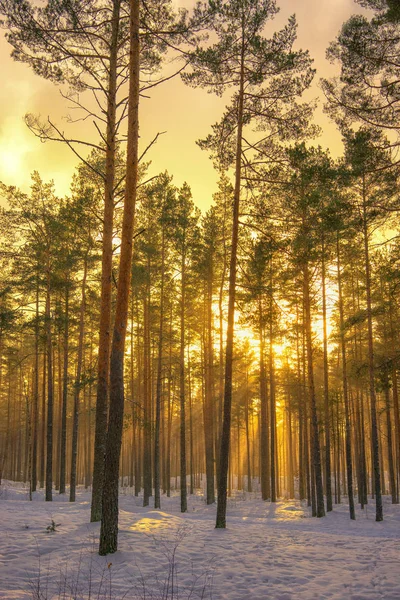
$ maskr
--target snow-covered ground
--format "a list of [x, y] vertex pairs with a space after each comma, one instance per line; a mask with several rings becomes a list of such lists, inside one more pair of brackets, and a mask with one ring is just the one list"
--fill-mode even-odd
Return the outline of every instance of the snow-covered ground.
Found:
[[[309, 600], [313, 599], [362, 600], [400, 600], [400, 506], [392, 506], [385, 497], [384, 522], [375, 523], [373, 502], [363, 511], [357, 508], [357, 521], [350, 522], [346, 505], [335, 506], [334, 511], [322, 519], [311, 518], [308, 508], [297, 502], [279, 502], [275, 505], [241, 494], [229, 500], [227, 530], [214, 529], [215, 506], [206, 506], [202, 496], [189, 496], [187, 515], [179, 513], [179, 497], [162, 498], [162, 511], [141, 507], [141, 498], [135, 498], [129, 489], [121, 492], [119, 551], [107, 557], [97, 556], [98, 524], [90, 524], [90, 494], [79, 489], [77, 503], [70, 504], [67, 497], [54, 494], [54, 503], [44, 503], [42, 492], [35, 493], [33, 502], [29, 502], [24, 486], [7, 482], [0, 489], [0, 598], [17, 599], [38, 598], [89, 599], [152, 599], [171, 598], [183, 600], [200, 598], [218, 600]], [[53, 520], [56, 532], [46, 532]], [[169, 587], [169, 596], [166, 592], [166, 581]]]

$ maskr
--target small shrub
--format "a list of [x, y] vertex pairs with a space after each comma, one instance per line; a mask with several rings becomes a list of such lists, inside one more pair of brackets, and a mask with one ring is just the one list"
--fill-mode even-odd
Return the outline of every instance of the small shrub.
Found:
[[51, 523], [51, 524], [46, 527], [46, 532], [49, 533], [56, 532], [58, 527], [62, 524], [58, 523], [56, 523], [52, 518]]

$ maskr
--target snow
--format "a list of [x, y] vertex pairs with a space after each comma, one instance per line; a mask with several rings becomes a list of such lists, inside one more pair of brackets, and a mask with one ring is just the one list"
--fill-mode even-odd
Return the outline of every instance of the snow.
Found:
[[[174, 552], [174, 598], [184, 600], [189, 597], [219, 600], [348, 600], [400, 600], [400, 506], [393, 506], [386, 496], [383, 522], [375, 523], [373, 501], [363, 511], [358, 508], [355, 522], [349, 520], [348, 507], [344, 504], [334, 507], [334, 511], [322, 519], [311, 518], [308, 508], [298, 501], [280, 502], [273, 505], [253, 495], [238, 493], [228, 503], [228, 528], [224, 530], [214, 528], [215, 506], [206, 506], [202, 495], [188, 496], [188, 514], [179, 513], [179, 494], [170, 498], [162, 497], [162, 510], [141, 507], [142, 499], [134, 497], [129, 489], [121, 490], [119, 552], [104, 558], [97, 555], [99, 524], [90, 524], [90, 494], [79, 488], [76, 503], [69, 503], [67, 495], [54, 495], [53, 503], [44, 502], [43, 492], [36, 492], [30, 503], [24, 485], [5, 482], [0, 489], [0, 598], [23, 600], [29, 598], [73, 598], [114, 599], [161, 598], [164, 584], [172, 574], [170, 566]], [[57, 524], [55, 533], [45, 531], [53, 520]]]

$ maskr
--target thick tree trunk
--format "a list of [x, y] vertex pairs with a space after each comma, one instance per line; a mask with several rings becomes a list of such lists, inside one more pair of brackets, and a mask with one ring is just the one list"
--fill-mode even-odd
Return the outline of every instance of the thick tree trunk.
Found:
[[231, 413], [232, 397], [233, 356], [234, 334], [234, 322], [236, 287], [237, 254], [239, 225], [239, 212], [241, 185], [241, 162], [244, 97], [244, 25], [243, 25], [240, 81], [238, 97], [237, 132], [237, 140], [235, 170], [235, 183], [233, 209], [232, 240], [229, 276], [228, 311], [226, 341], [224, 398], [223, 415], [220, 450], [216, 528], [226, 528], [227, 493], [227, 486], [230, 444]]
[[124, 408], [124, 384], [123, 377], [125, 342], [127, 324], [132, 257], [134, 219], [136, 202], [138, 173], [139, 99], [139, 63], [140, 53], [139, 30], [139, 0], [130, 0], [130, 47], [128, 133], [127, 156], [126, 182], [121, 243], [117, 296], [110, 366], [110, 414], [107, 434], [102, 505], [102, 514], [99, 553], [103, 555], [115, 552], [118, 546], [118, 497], [119, 465], [121, 448]]
[[118, 41], [120, 21], [120, 0], [113, 0], [109, 70], [109, 79], [107, 99], [106, 165], [104, 199], [104, 209], [102, 247], [102, 268], [100, 318], [99, 331], [99, 351], [98, 362], [94, 456], [92, 491], [91, 516], [91, 522], [100, 521], [102, 510], [102, 495], [104, 476], [104, 462], [107, 428], [109, 386], [110, 358], [111, 318], [112, 283], [112, 249], [113, 227], [115, 170], [116, 134], [116, 108]]

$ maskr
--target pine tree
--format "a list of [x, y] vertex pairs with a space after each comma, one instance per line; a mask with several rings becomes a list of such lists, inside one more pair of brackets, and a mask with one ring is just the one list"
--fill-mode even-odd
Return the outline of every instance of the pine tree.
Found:
[[[217, 516], [216, 528], [226, 528], [227, 485], [232, 397], [232, 376], [236, 282], [240, 197], [241, 193], [245, 127], [258, 120], [263, 128], [270, 129], [275, 121], [287, 122], [294, 100], [310, 83], [313, 75], [307, 53], [291, 51], [296, 33], [296, 23], [292, 16], [285, 28], [268, 40], [262, 34], [265, 23], [275, 16], [277, 9], [274, 0], [236, 0], [232, 2], [220, 2], [213, 4], [212, 29], [217, 37], [217, 42], [205, 48], [199, 47], [191, 56], [192, 72], [182, 76], [188, 84], [205, 87], [221, 96], [227, 88], [234, 86], [235, 90], [231, 102], [219, 123], [213, 127], [214, 133], [200, 143], [201, 147], [210, 151], [218, 164], [224, 168], [234, 165], [235, 181], [234, 189], [233, 222], [229, 276], [229, 302], [227, 324], [223, 421], [220, 446]], [[274, 97], [273, 110], [269, 110], [269, 102]]]

